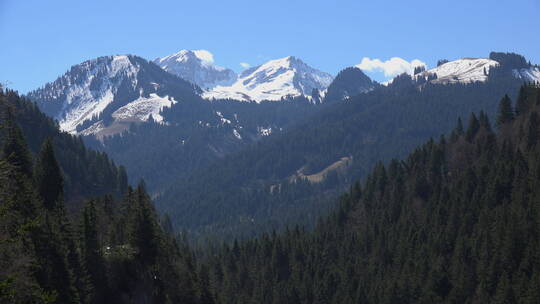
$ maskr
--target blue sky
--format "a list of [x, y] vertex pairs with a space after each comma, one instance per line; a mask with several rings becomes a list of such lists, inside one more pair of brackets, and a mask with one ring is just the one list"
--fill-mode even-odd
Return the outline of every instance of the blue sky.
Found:
[[[534, 63], [540, 63], [540, 0], [454, 1], [362, 1], [315, 1], [278, 0], [268, 1], [159, 1], [73, 1], [0, 0], [0, 82], [23, 93], [40, 86], [64, 73], [70, 66], [98, 56], [131, 53], [150, 59], [167, 55], [182, 49], [206, 49], [212, 53], [216, 64], [240, 71], [242, 62], [254, 66], [270, 59], [295, 55], [314, 67], [333, 74], [345, 67], [359, 64], [364, 57], [385, 61], [398, 56], [408, 62], [417, 59], [432, 67], [440, 58], [455, 59], [462, 57], [487, 57], [491, 50], [518, 52]], [[381, 71], [368, 74], [379, 81], [386, 79]]]

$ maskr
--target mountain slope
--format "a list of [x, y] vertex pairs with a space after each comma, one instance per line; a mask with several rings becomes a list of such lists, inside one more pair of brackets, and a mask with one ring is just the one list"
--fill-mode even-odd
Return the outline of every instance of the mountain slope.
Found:
[[[64, 177], [64, 198], [70, 210], [79, 208], [84, 200], [97, 196], [108, 194], [121, 195], [127, 186], [127, 178], [125, 170], [116, 166], [106, 155], [89, 149], [83, 144], [82, 139], [60, 131], [57, 124], [43, 113], [30, 100], [20, 97], [14, 91], [0, 92], [0, 117], [5, 117], [9, 111], [12, 115], [26, 138], [30, 151], [34, 156], [38, 153], [45, 139], [50, 138], [55, 146], [55, 152]], [[4, 135], [3, 130], [0, 134], [0, 144], [4, 141]]]
[[204, 89], [210, 89], [219, 85], [227, 86], [232, 84], [236, 81], [237, 77], [236, 73], [229, 69], [217, 66], [204, 57], [199, 54], [200, 51], [182, 50], [174, 54], [164, 57], [155, 59], [153, 62], [155, 63], [167, 72], [174, 74], [190, 82], [195, 84]]
[[[17, 96], [14, 92], [0, 90], [0, 199], [0, 303], [164, 303], [168, 302], [201, 304], [210, 303], [204, 296], [208, 293], [206, 284], [200, 282], [193, 266], [192, 252], [174, 238], [166, 220], [160, 220], [142, 183], [135, 189], [129, 187], [125, 178], [123, 191], [80, 197], [80, 205], [65, 204], [65, 190], [71, 190], [67, 184], [81, 184], [90, 189], [97, 183], [104, 183], [113, 190], [115, 179], [109, 180], [110, 169], [99, 164], [107, 158], [96, 158], [94, 153], [84, 149], [77, 151], [70, 144], [69, 139], [77, 139], [65, 133], [53, 134], [56, 126], [49, 117], [45, 120], [34, 104]], [[27, 127], [25, 119], [31, 119], [45, 130], [35, 129], [23, 136], [18, 124]], [[41, 147], [39, 154], [34, 159], [27, 147], [34, 145], [37, 140]], [[76, 163], [79, 175], [74, 176], [65, 161]], [[51, 137], [45, 139], [36, 134], [52, 130]], [[59, 153], [72, 155], [66, 159], [56, 158]], [[94, 172], [103, 179], [95, 179]]]
[[354, 67], [349, 67], [339, 72], [332, 82], [329, 86], [324, 97], [324, 101], [337, 101], [370, 91], [377, 87], [377, 83], [373, 81], [358, 68]]
[[[403, 156], [420, 143], [430, 138], [449, 132], [459, 117], [471, 112], [485, 111], [493, 118], [496, 100], [507, 93], [514, 98], [523, 82], [506, 69], [506, 64], [493, 69], [485, 82], [443, 84], [415, 81], [407, 75], [397, 78], [391, 85], [349, 98], [349, 102], [329, 104], [306, 121], [291, 128], [285, 133], [262, 141], [238, 153], [228, 156], [204, 170], [194, 172], [186, 178], [176, 181], [172, 187], [163, 193], [156, 203], [160, 209], [172, 214], [178, 227], [196, 232], [222, 234], [233, 237], [249, 235], [286, 225], [291, 222], [313, 224], [320, 213], [324, 213], [335, 195], [350, 185], [351, 181], [362, 178], [378, 161]], [[302, 176], [317, 176], [320, 182], [298, 178]], [[196, 213], [197, 217], [185, 217], [189, 213]]]
[[452, 61], [443, 60], [437, 67], [429, 70], [418, 73], [414, 76], [416, 80], [424, 80], [433, 83], [443, 84], [460, 83], [485, 82], [492, 71], [495, 70], [495, 73], [502, 73], [504, 78], [511, 74], [517, 78], [527, 82], [540, 82], [540, 67], [534, 66], [527, 62], [523, 56], [512, 53], [505, 53], [491, 52], [489, 58], [464, 58]]
[[[82, 132], [103, 135], [119, 132], [126, 129], [130, 123], [144, 121], [152, 115], [157, 119], [161, 109], [181, 100], [195, 98], [200, 91], [197, 87], [171, 74], [164, 71], [156, 65], [136, 56], [117, 56], [101, 57], [73, 66], [70, 70], [53, 82], [47, 84], [42, 88], [31, 92], [27, 95], [47, 114], [58, 120], [62, 130], [72, 133]], [[125, 115], [130, 112], [134, 115]]]
[[245, 70], [238, 78], [236, 82], [229, 86], [218, 86], [209, 91], [204, 93], [203, 97], [210, 99], [233, 99], [246, 101], [251, 100], [258, 102], [265, 100], [273, 101], [280, 100], [287, 97], [310, 96], [314, 89], [321, 90], [325, 89], [332, 82], [332, 76], [328, 74], [312, 68], [296, 57], [290, 56], [280, 59], [272, 60], [262, 65]]
[[[327, 219], [321, 220], [313, 232], [297, 228], [288, 229], [280, 234], [266, 234], [262, 237], [226, 247], [221, 253], [207, 256], [211, 280], [217, 300], [234, 299], [232, 303], [415, 303], [537, 303], [540, 296], [540, 173], [538, 165], [540, 158], [539, 135], [540, 89], [528, 88], [525, 99], [530, 108], [514, 119], [512, 114], [502, 112], [497, 135], [484, 115], [472, 116], [469, 126], [458, 125], [451, 136], [439, 141], [431, 140], [416, 148], [405, 160], [392, 160], [388, 166], [377, 165], [362, 183], [357, 183], [341, 196], [339, 206]], [[240, 284], [231, 284], [229, 278], [239, 278]]]
[[533, 67], [532, 66], [527, 68], [515, 69], [513, 70], [515, 77], [522, 79], [525, 81], [530, 82], [540, 82], [540, 67], [537, 66]]
[[128, 132], [103, 138], [99, 142], [92, 136], [84, 136], [85, 142], [95, 149], [105, 152], [117, 162], [129, 168], [130, 179], [135, 180], [145, 179], [149, 190], [153, 194], [159, 193], [180, 178], [189, 174], [194, 170], [200, 170], [221, 159], [264, 138], [275, 136], [285, 131], [293, 125], [299, 123], [318, 110], [318, 106], [305, 102], [276, 102], [253, 103], [234, 101], [224, 101], [213, 103], [202, 100], [194, 100], [175, 103], [171, 108], [165, 108], [161, 114], [167, 124], [157, 124], [150, 121], [131, 126]]
[[443, 84], [454, 83], [468, 83], [487, 80], [490, 69], [499, 65], [498, 61], [484, 58], [464, 58], [458, 60], [447, 62], [435, 68], [428, 70], [416, 75], [414, 77], [427, 79], [434, 76], [436, 77], [430, 82]]

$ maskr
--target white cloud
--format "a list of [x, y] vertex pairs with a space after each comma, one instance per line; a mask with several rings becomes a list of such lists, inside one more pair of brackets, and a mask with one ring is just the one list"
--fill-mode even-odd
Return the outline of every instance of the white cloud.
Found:
[[195, 55], [204, 62], [209, 63], [213, 63], [214, 61], [214, 57], [212, 53], [206, 50], [194, 50]]
[[415, 59], [410, 62], [398, 57], [392, 57], [391, 59], [384, 61], [379, 60], [381, 59], [371, 59], [368, 57], [364, 57], [361, 61], [361, 63], [355, 66], [363, 70], [371, 72], [374, 71], [379, 71], [383, 72], [386, 77], [391, 77], [396, 76], [403, 73], [413, 74], [415, 67], [422, 66], [427, 66], [426, 63], [418, 59]]
[[242, 68], [246, 69], [250, 67], [251, 66], [250, 64], [245, 62], [241, 62], [240, 65]]

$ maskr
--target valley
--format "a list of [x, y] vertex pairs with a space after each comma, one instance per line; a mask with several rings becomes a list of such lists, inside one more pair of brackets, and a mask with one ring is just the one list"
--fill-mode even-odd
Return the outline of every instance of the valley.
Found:
[[486, 1], [339, 1], [166, 1], [24, 1], [0, 0], [0, 221], [0, 303], [9, 304], [456, 304], [539, 304], [540, 294], [540, 44], [533, 34], [540, 26], [538, 3], [528, 0], [494, 3]]

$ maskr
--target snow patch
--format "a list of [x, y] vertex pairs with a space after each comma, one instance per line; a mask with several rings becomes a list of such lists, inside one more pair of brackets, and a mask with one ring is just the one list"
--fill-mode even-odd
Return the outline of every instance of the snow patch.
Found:
[[[87, 68], [85, 77], [80, 77], [85, 81], [77, 83], [75, 79], [64, 79], [66, 86], [58, 90], [65, 92], [65, 99], [60, 112], [57, 117], [61, 129], [71, 133], [76, 133], [76, 127], [85, 121], [91, 119], [100, 115], [103, 111], [114, 99], [117, 89], [124, 80], [131, 79], [132, 86], [136, 86], [136, 77], [134, 77], [138, 72], [139, 68], [132, 64], [128, 56], [113, 56], [110, 61], [96, 59], [87, 62], [82, 66]], [[96, 89], [94, 81], [100, 84]], [[64, 78], [69, 78], [65, 74]], [[57, 95], [61, 95], [60, 91]]]
[[163, 123], [163, 118], [160, 114], [163, 108], [168, 107], [170, 108], [172, 105], [178, 103], [173, 98], [169, 98], [169, 96], [161, 97], [154, 93], [150, 93], [149, 97], [144, 97], [142, 96], [126, 105], [123, 106], [118, 109], [112, 114], [113, 118], [120, 120], [127, 120], [135, 118], [141, 121], [147, 121], [151, 115], [156, 122]]
[[102, 121], [98, 121], [86, 129], [80, 132], [80, 135], [85, 136], [87, 136], [98, 133], [99, 132], [105, 128], [105, 127]]
[[265, 100], [275, 101], [280, 100], [285, 97], [293, 97], [303, 95], [310, 96], [313, 89], [323, 90], [330, 85], [333, 79], [332, 75], [314, 69], [295, 57], [291, 56], [270, 61], [260, 66], [249, 69], [243, 72], [235, 83], [229, 86], [218, 86], [204, 93], [203, 97], [209, 99], [225, 99], [229, 98], [244, 101], [248, 101], [252, 100], [258, 102]]
[[272, 129], [271, 127], [265, 128], [261, 127], [257, 127], [257, 129], [258, 133], [262, 136], [268, 136], [272, 133]]
[[224, 118], [224, 117], [221, 112], [217, 111], [215, 112], [220, 119], [222, 124], [222, 125], [227, 124], [231, 124], [231, 120]]
[[524, 68], [517, 70], [518, 69], [513, 70], [513, 73], [516, 78], [523, 79], [524, 81], [531, 82], [540, 82], [540, 67], [532, 67], [528, 68]]
[[233, 129], [233, 134], [237, 139], [242, 140], [242, 138], [238, 131], [235, 129]]
[[461, 83], [484, 82], [487, 80], [490, 69], [499, 65], [498, 62], [490, 59], [482, 58], [465, 58], [445, 63], [435, 68], [425, 71], [414, 76], [417, 79], [423, 77], [426, 79], [431, 75], [437, 75], [436, 79], [432, 80], [433, 83], [441, 83], [445, 84], [450, 83]]

